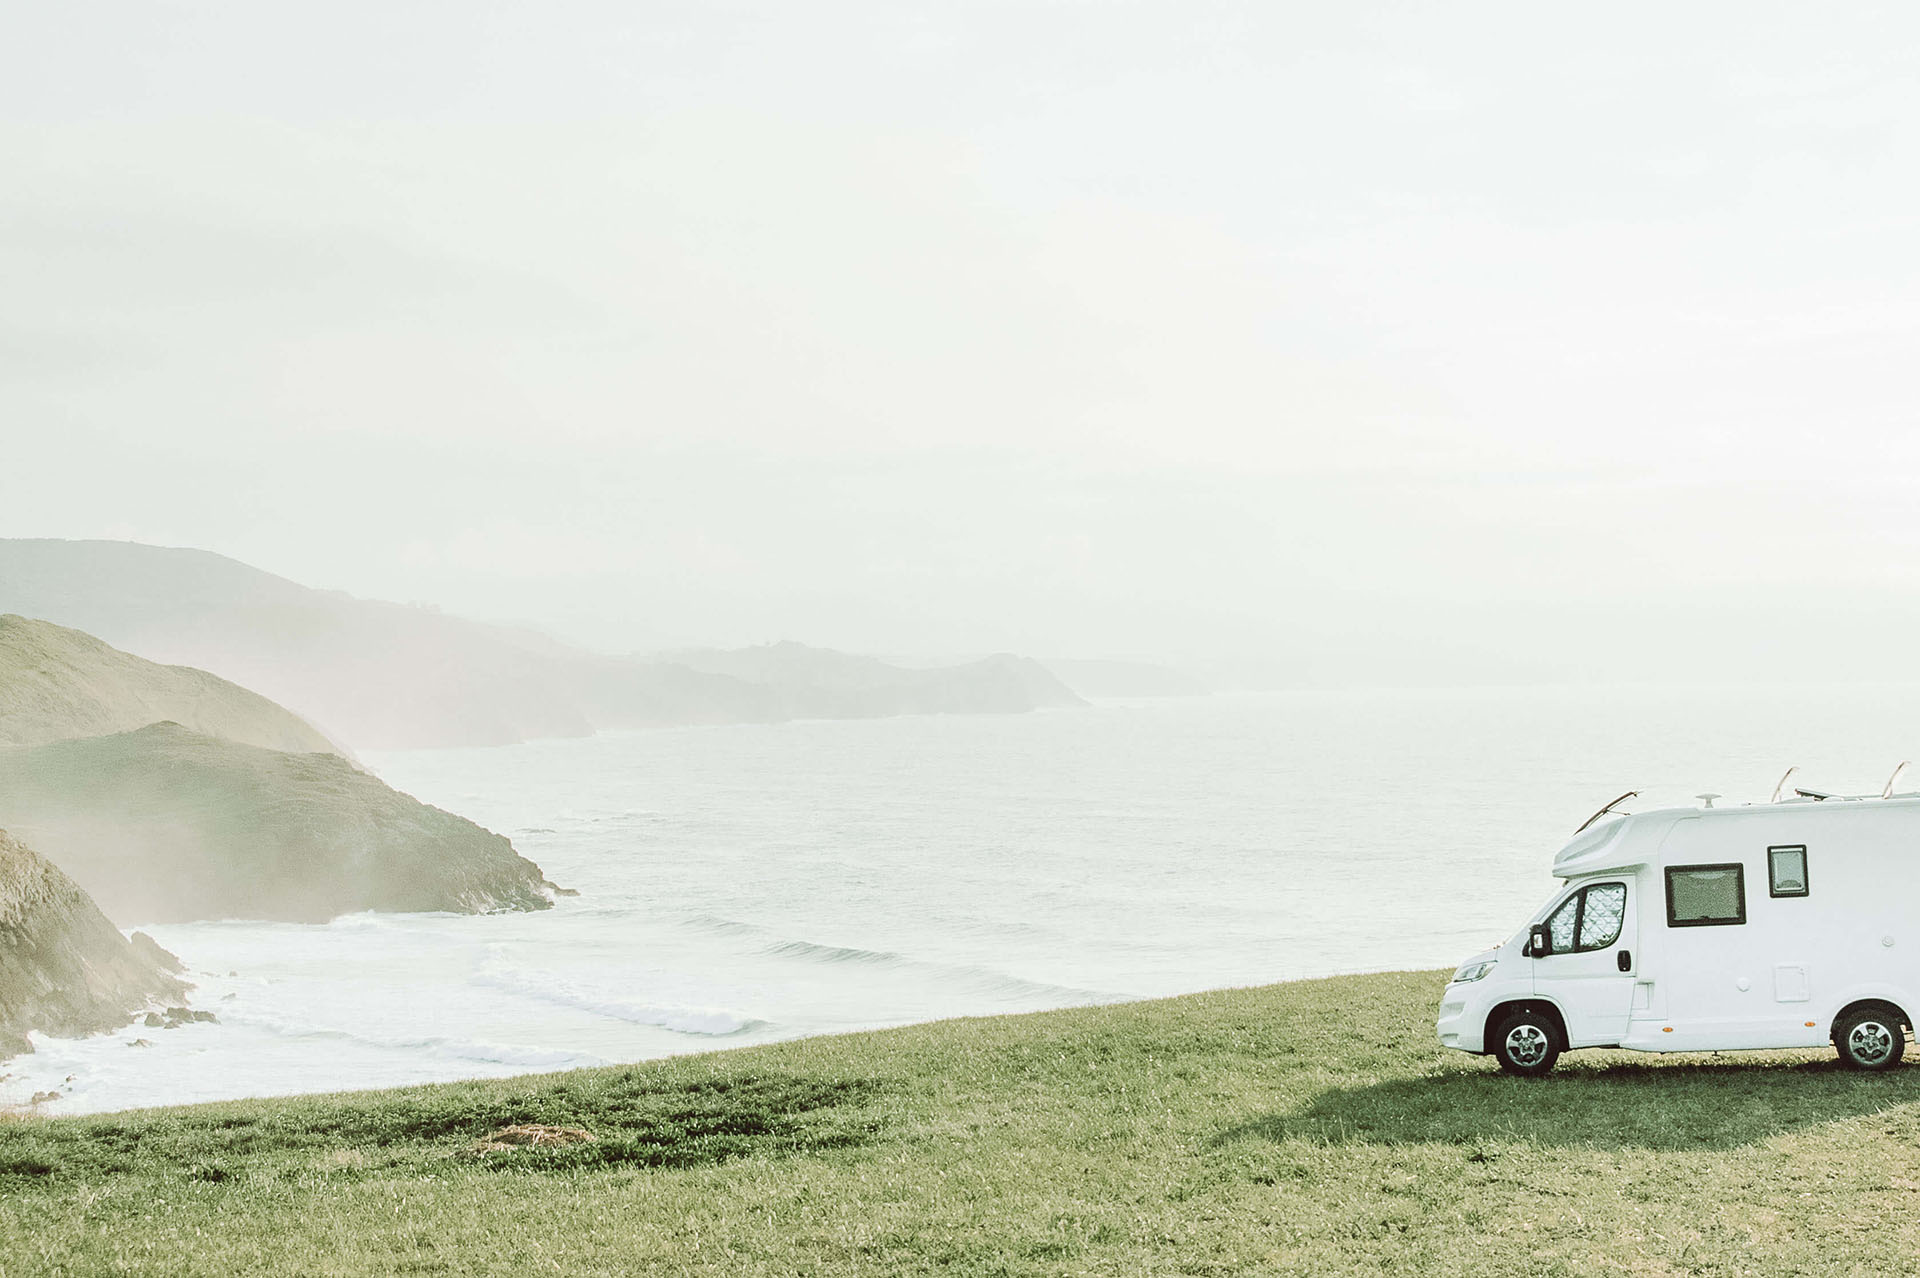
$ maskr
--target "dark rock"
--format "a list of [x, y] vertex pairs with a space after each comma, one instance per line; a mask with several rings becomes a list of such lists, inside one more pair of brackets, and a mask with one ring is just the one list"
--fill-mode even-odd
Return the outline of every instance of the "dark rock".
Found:
[[125, 1025], [153, 998], [178, 998], [189, 987], [120, 934], [79, 886], [43, 857], [7, 833], [0, 830], [0, 1056], [31, 1049], [25, 1035], [31, 1030], [57, 1036], [79, 1036], [109, 1031]]
[[135, 931], [131, 934], [130, 943], [136, 951], [161, 970], [177, 973], [183, 973], [185, 969], [180, 959], [162, 947], [144, 932]]
[[186, 1024], [203, 1023], [218, 1023], [216, 1016], [212, 1012], [195, 1010], [185, 1007], [168, 1007], [165, 1012], [165, 1028], [175, 1028]]

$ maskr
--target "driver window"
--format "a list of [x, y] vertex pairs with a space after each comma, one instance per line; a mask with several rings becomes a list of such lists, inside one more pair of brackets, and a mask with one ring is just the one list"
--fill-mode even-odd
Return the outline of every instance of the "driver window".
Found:
[[1587, 950], [1609, 947], [1618, 939], [1622, 926], [1627, 887], [1619, 882], [1591, 886], [1586, 889], [1579, 934], [1580, 949]]
[[1617, 942], [1622, 929], [1627, 888], [1624, 883], [1613, 882], [1590, 885], [1571, 895], [1547, 920], [1552, 954], [1575, 953], [1607, 948]]

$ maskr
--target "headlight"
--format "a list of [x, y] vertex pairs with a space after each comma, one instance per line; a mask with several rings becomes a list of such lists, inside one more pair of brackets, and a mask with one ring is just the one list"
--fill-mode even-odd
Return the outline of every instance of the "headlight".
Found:
[[1487, 976], [1496, 966], [1497, 960], [1489, 960], [1463, 966], [1456, 971], [1450, 982], [1456, 984], [1474, 982]]

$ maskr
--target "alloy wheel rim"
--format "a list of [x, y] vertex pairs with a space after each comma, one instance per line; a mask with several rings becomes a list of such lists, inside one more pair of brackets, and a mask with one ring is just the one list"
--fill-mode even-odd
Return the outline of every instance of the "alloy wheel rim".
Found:
[[1866, 1064], [1876, 1064], [1886, 1059], [1892, 1051], [1892, 1036], [1888, 1027], [1876, 1021], [1866, 1021], [1855, 1026], [1850, 1032], [1848, 1038], [1849, 1050], [1856, 1060]]
[[1537, 1065], [1546, 1055], [1548, 1048], [1548, 1037], [1539, 1027], [1529, 1024], [1523, 1024], [1512, 1029], [1507, 1036], [1506, 1044], [1509, 1055], [1518, 1064], [1525, 1066]]

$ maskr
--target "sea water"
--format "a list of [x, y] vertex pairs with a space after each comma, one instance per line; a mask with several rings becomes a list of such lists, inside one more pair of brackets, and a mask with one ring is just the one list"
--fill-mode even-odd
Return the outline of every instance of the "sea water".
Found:
[[1554, 689], [1234, 695], [1128, 702], [1013, 716], [939, 716], [634, 731], [505, 747], [367, 754], [361, 762], [395, 787], [505, 834], [554, 881], [576, 891], [545, 912], [500, 915], [358, 914], [315, 925], [231, 921], [145, 927], [189, 966], [193, 1003], [219, 1022], [60, 1041], [36, 1035], [36, 1053], [0, 1064], [0, 1104], [59, 1091], [40, 1111], [58, 1113], [556, 1070], [959, 1016], [1023, 1012], [1347, 972], [1448, 966], [1514, 932], [1552, 888], [1550, 857], [1584, 818], [1621, 790], [1642, 789], [1641, 808], [1718, 790], [1730, 801], [1764, 799], [1785, 766], [1802, 763], [1804, 784], [1876, 793], [1900, 758], [1920, 752], [1920, 689]]

